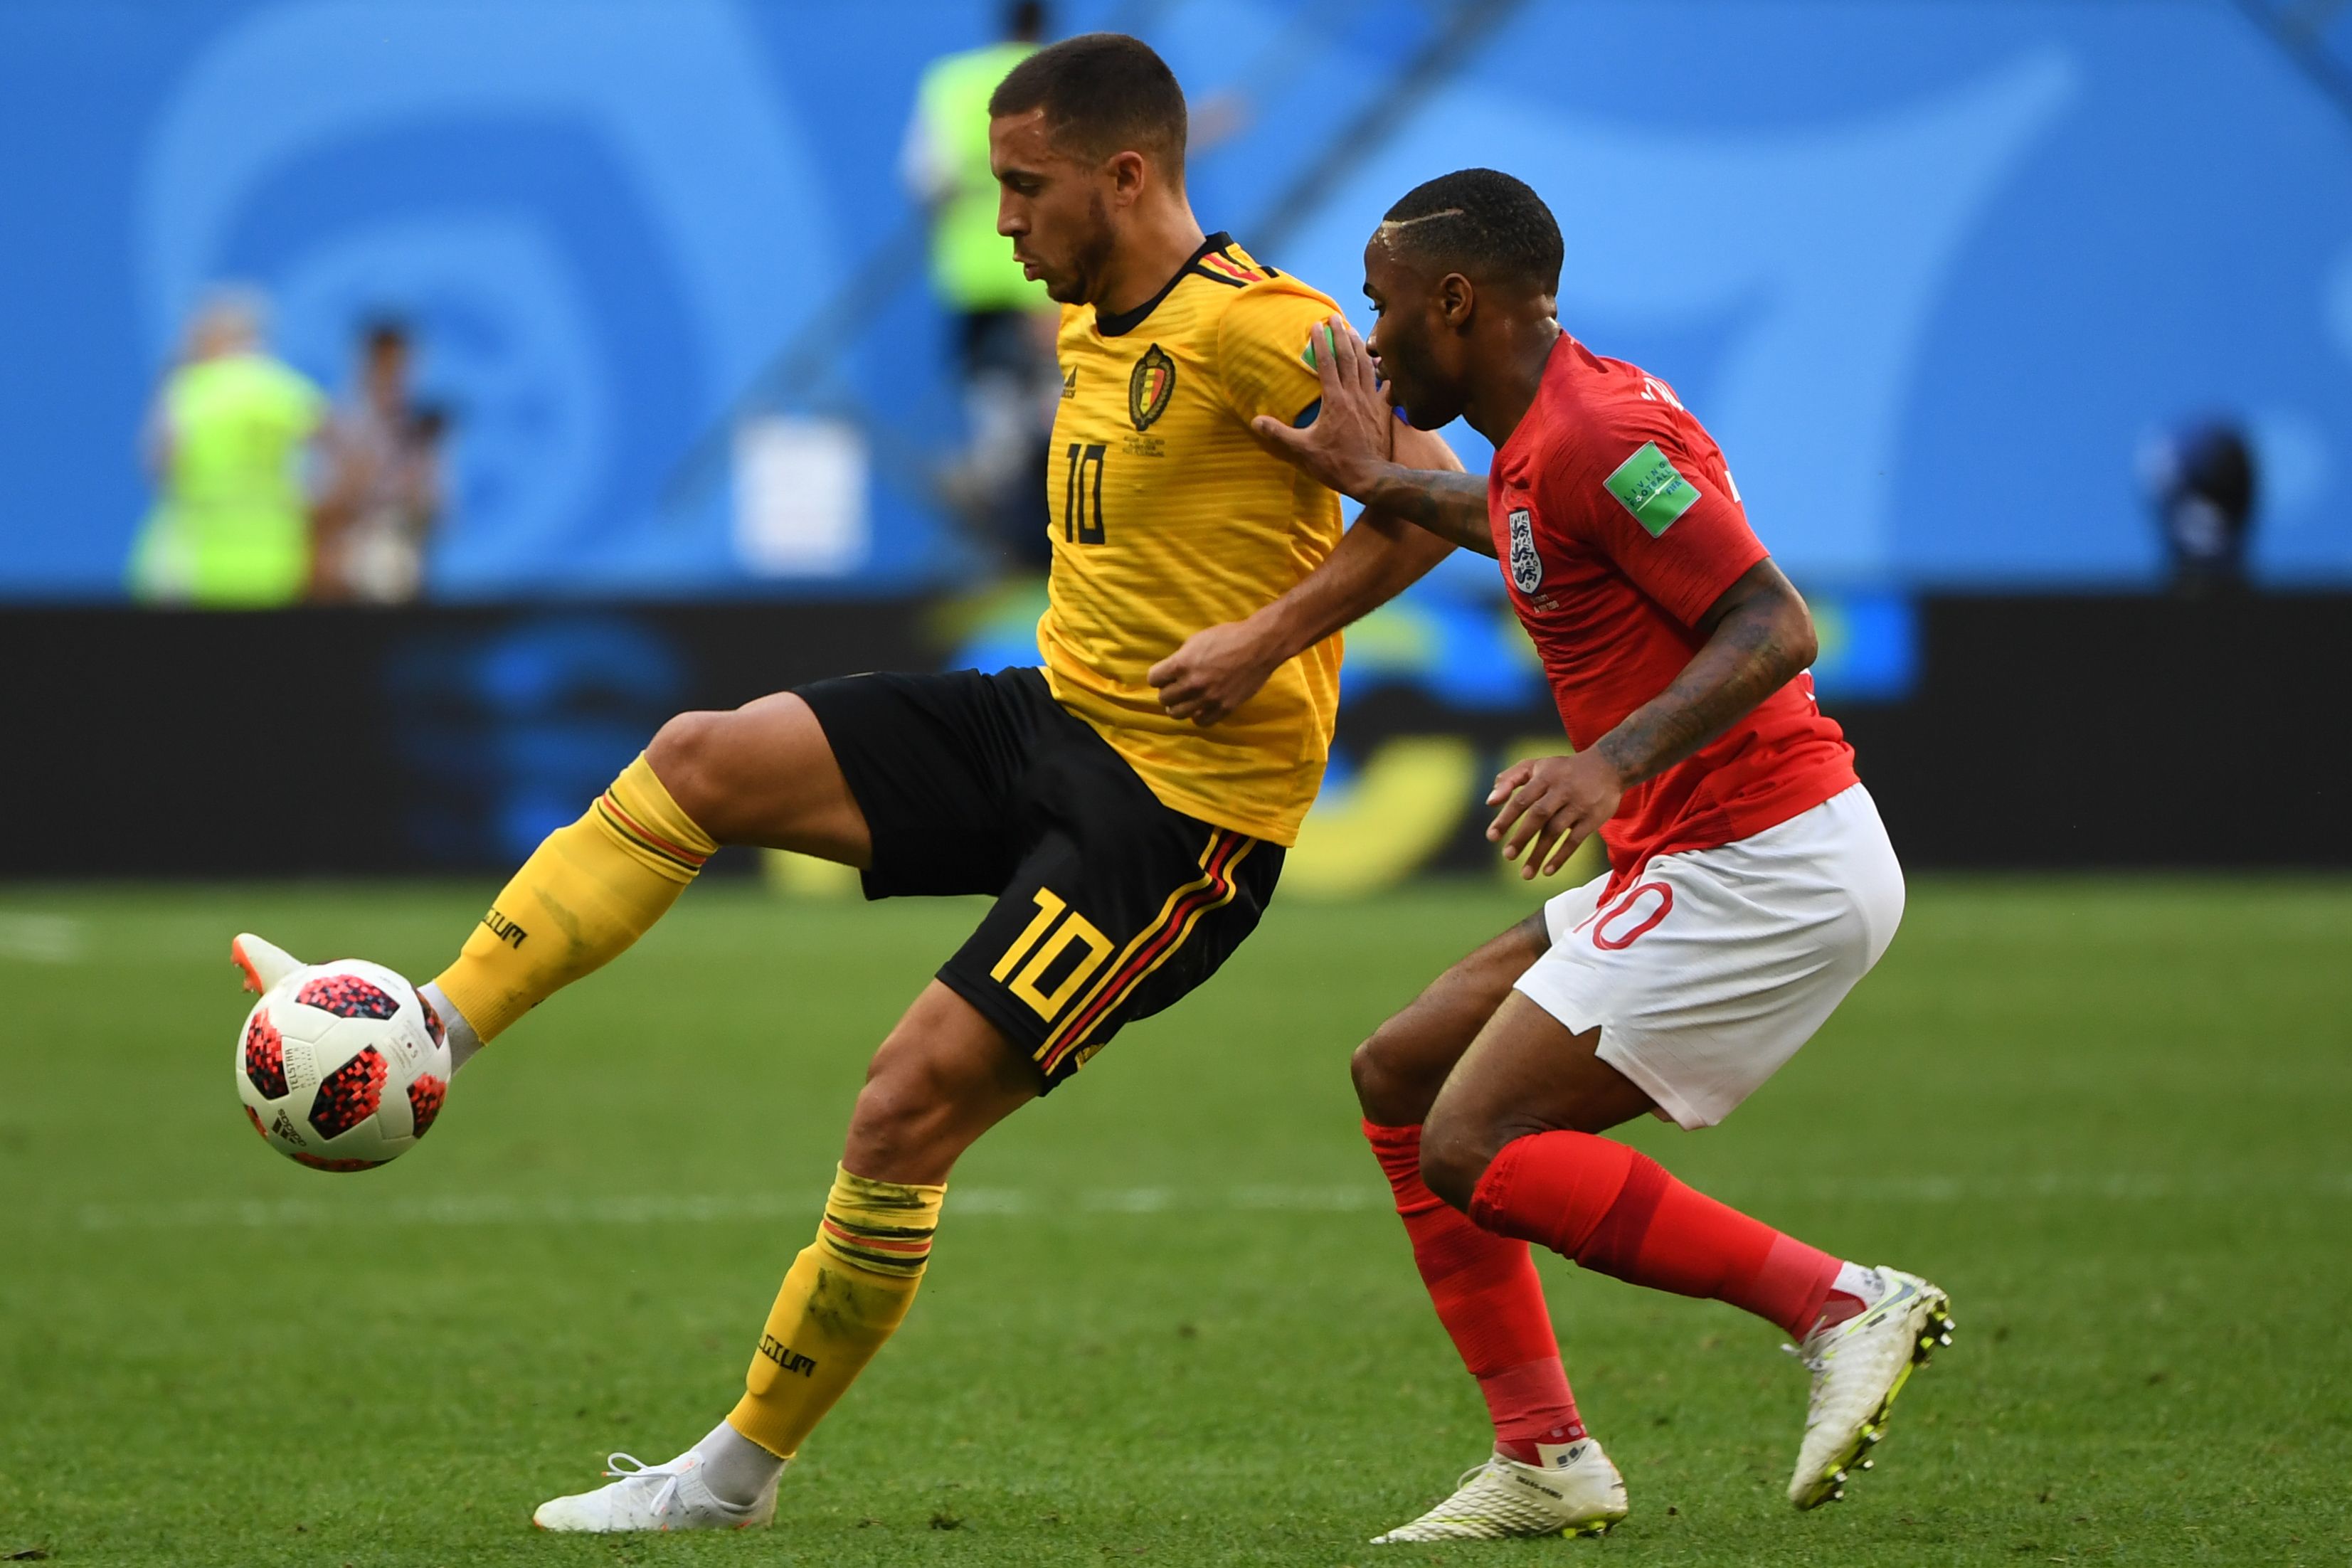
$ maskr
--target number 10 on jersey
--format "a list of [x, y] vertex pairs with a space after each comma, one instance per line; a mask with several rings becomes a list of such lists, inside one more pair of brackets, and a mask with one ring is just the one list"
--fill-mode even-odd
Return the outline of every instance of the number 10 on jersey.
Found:
[[1063, 521], [1065, 542], [1081, 544], [1104, 543], [1102, 479], [1107, 445], [1073, 443], [1067, 445]]

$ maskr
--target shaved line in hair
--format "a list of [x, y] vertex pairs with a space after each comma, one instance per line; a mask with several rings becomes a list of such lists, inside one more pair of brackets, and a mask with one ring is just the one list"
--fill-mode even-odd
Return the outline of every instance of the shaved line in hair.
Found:
[[1465, 208], [1452, 207], [1442, 210], [1403, 218], [1384, 218], [1376, 231], [1384, 238], [1395, 231], [1434, 220], [1467, 216]]

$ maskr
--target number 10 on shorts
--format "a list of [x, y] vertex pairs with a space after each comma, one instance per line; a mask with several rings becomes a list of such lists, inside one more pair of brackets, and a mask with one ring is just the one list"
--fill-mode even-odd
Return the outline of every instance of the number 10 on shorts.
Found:
[[[1054, 1020], [1112, 952], [1112, 943], [1095, 925], [1067, 907], [1066, 900], [1042, 887], [1034, 895], [1038, 912], [991, 971], [991, 975], [1048, 1022]], [[1076, 943], [1087, 949], [1049, 994], [1040, 989], [1044, 978]]]

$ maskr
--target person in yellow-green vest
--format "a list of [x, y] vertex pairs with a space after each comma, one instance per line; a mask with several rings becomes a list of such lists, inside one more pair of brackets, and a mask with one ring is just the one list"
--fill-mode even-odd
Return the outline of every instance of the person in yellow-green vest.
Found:
[[302, 469], [309, 445], [323, 425], [328, 403], [317, 386], [267, 352], [265, 303], [253, 290], [228, 288], [209, 298], [191, 321], [182, 361], [166, 377], [148, 422], [142, 445], [160, 494], [133, 547], [128, 583], [135, 599], [209, 607], [267, 607], [292, 604], [304, 596], [311, 571], [310, 525]]
[[952, 319], [957, 368], [970, 434], [969, 446], [941, 474], [942, 496], [971, 531], [1001, 555], [1041, 572], [1048, 557], [1044, 474], [1046, 445], [1060, 388], [1053, 345], [1057, 310], [1013, 258], [1011, 241], [997, 232], [998, 191], [989, 163], [989, 96], [1013, 68], [1037, 48], [1048, 26], [1045, 7], [1035, 0], [1022, 0], [1005, 11], [1004, 41], [934, 60], [921, 78], [900, 161], [903, 178], [925, 211], [929, 226], [929, 275], [934, 292]]

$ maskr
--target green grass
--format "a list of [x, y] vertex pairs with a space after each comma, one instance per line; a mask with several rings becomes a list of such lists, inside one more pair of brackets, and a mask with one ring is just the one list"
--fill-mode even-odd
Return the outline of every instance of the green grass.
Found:
[[67, 1563], [2335, 1563], [2352, 1551], [2344, 1476], [2351, 1460], [2352, 887], [2338, 882], [1925, 882], [1892, 954], [1803, 1054], [1723, 1129], [1696, 1136], [1646, 1124], [1631, 1136], [1686, 1179], [1831, 1249], [1924, 1270], [1953, 1290], [1961, 1335], [1906, 1394], [1882, 1463], [1843, 1507], [1798, 1517], [1780, 1500], [1804, 1408], [1803, 1377], [1766, 1328], [1719, 1305], [1652, 1295], [1546, 1260], [1556, 1315], [1584, 1413], [1630, 1480], [1633, 1518], [1609, 1540], [1380, 1550], [1362, 1542], [1437, 1497], [1484, 1449], [1483, 1413], [1431, 1315], [1355, 1121], [1343, 1064], [1351, 1045], [1451, 958], [1517, 912], [1500, 894], [1443, 889], [1351, 907], [1286, 903], [1204, 994], [1123, 1037], [1071, 1087], [987, 1139], [958, 1173], [923, 1301], [788, 1476], [774, 1531], [729, 1538], [555, 1539], [527, 1527], [539, 1500], [588, 1484], [608, 1447], [667, 1458], [728, 1408], [780, 1272], [807, 1237], [867, 1051], [971, 917], [961, 906], [791, 906], [743, 886], [703, 888], [615, 968], [551, 1002], [467, 1072], [427, 1146], [383, 1173], [328, 1177], [268, 1154], [238, 1115], [227, 1073], [241, 1002], [224, 950], [246, 924], [316, 958], [358, 952], [428, 973], [478, 911], [478, 888], [7, 890], [0, 908], [0, 1554], [37, 1546]]

